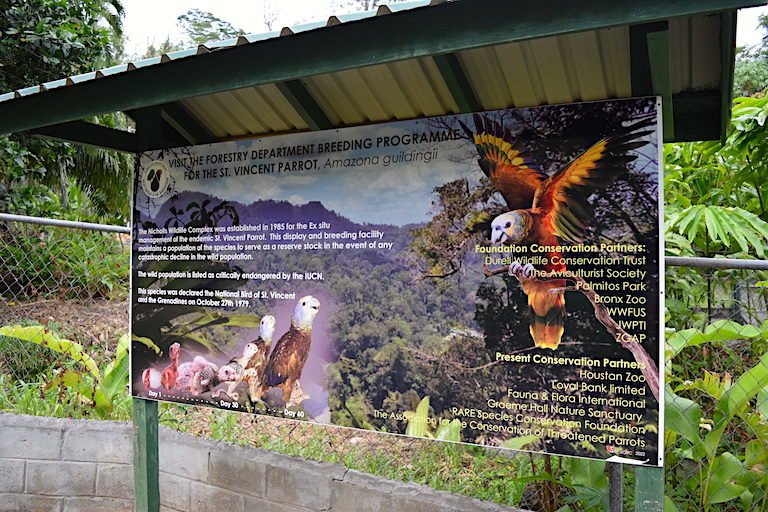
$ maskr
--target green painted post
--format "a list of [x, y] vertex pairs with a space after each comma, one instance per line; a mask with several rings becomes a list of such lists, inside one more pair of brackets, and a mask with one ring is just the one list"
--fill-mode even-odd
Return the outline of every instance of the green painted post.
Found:
[[160, 503], [159, 492], [158, 416], [158, 402], [137, 398], [133, 398], [134, 444], [134, 476], [135, 512], [159, 512]]
[[635, 480], [636, 478], [635, 505], [635, 512], [663, 512], [664, 506], [664, 472], [663, 468], [649, 467], [636, 467]]

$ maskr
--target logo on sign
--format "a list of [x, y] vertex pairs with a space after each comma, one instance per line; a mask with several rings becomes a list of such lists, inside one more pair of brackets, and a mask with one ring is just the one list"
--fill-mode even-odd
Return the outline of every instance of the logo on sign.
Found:
[[141, 177], [141, 186], [146, 195], [151, 198], [157, 198], [163, 195], [171, 188], [172, 180], [169, 167], [162, 161], [158, 160], [152, 162], [143, 169]]

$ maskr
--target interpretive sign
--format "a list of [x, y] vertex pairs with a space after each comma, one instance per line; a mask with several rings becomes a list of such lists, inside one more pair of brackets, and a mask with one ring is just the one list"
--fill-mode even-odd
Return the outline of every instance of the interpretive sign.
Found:
[[484, 112], [147, 152], [138, 159], [134, 199], [132, 274], [132, 395], [151, 399], [196, 404], [342, 426], [640, 464], [661, 465], [660, 382], [660, 116], [657, 98], [636, 99]]

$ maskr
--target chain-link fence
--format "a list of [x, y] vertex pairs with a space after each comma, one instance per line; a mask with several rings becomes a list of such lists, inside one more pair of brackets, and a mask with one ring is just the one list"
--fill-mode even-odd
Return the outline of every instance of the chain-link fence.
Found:
[[[83, 346], [83, 351], [103, 361], [113, 352], [117, 334], [127, 332], [127, 309], [129, 261], [129, 237], [127, 228], [112, 227], [75, 223], [80, 229], [50, 225], [41, 225], [29, 221], [68, 225], [66, 222], [46, 219], [21, 219], [24, 221], [0, 222], [0, 325], [18, 324], [24, 326], [41, 325], [63, 338], [75, 341]], [[34, 382], [67, 360], [67, 356], [33, 343], [26, 343], [5, 336], [0, 342], [0, 374], [27, 383]]]
[[[768, 273], [764, 262], [754, 262], [751, 269], [671, 267], [667, 272], [667, 378], [668, 390], [666, 398], [666, 495], [682, 510], [765, 510], [768, 505], [768, 474], [765, 469], [768, 458], [768, 310]], [[744, 262], [732, 262], [731, 267]]]
[[[665, 495], [680, 510], [765, 510], [768, 505], [768, 344], [768, 271], [749, 270], [667, 267], [667, 367]], [[45, 342], [38, 344], [0, 335], [0, 410], [59, 416], [130, 418], [130, 399], [122, 390], [106, 404], [98, 402], [87, 372], [75, 372], [72, 358], [96, 366], [102, 376], [119, 356], [118, 339], [128, 331], [128, 284], [130, 247], [125, 228], [109, 233], [88, 225], [78, 229], [13, 221], [0, 222], [0, 326], [17, 325], [35, 330]], [[634, 469], [613, 465], [592, 481], [590, 490], [570, 459], [434, 442], [426, 440], [256, 416], [162, 404], [161, 423], [179, 430], [315, 459], [341, 463], [348, 467], [392, 478], [420, 482], [439, 488], [532, 510], [554, 511], [569, 504], [572, 510], [607, 510], [634, 510]], [[45, 348], [46, 343], [60, 343], [64, 338], [79, 344], [66, 355]]]

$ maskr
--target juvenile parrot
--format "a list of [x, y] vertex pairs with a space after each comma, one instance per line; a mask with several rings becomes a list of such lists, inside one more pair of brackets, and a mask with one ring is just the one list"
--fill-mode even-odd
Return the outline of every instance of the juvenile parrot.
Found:
[[[474, 143], [480, 157], [478, 163], [494, 187], [500, 192], [511, 211], [495, 217], [491, 225], [491, 240], [494, 244], [557, 247], [563, 242], [582, 243], [585, 231], [593, 216], [592, 207], [588, 199], [597, 189], [605, 187], [627, 170], [627, 165], [638, 157], [627, 153], [648, 144], [646, 140], [637, 140], [653, 131], [648, 129], [655, 121], [655, 117], [645, 117], [622, 129], [614, 135], [602, 139], [550, 176], [536, 169], [522, 150], [513, 142], [509, 131], [502, 128], [499, 124], [475, 114], [474, 118], [477, 134], [461, 123], [462, 128]], [[553, 249], [541, 254], [546, 255], [548, 263], [540, 269], [514, 262], [510, 265], [510, 273], [517, 276], [528, 299], [531, 335], [536, 347], [556, 349], [562, 338], [566, 313], [563, 288], [567, 285], [564, 279], [537, 280], [536, 270], [560, 276], [568, 269], [559, 260], [561, 252]]]

